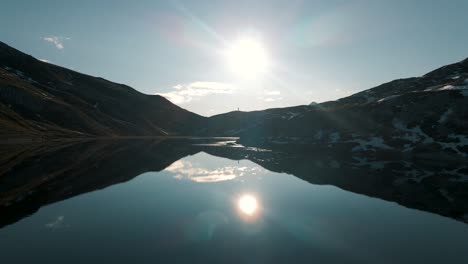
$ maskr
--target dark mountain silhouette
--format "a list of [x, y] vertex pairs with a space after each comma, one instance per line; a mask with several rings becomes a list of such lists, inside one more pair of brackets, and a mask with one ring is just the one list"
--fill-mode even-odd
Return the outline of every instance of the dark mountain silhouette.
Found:
[[109, 136], [152, 136], [172, 134], [185, 134], [193, 122], [199, 122], [204, 118], [181, 108], [173, 104], [163, 97], [156, 95], [145, 95], [128, 86], [111, 82], [104, 79], [86, 75], [58, 66], [40, 61], [0, 42], [0, 136], [5, 138], [20, 137], [52, 137], [57, 138]]
[[311, 145], [315, 147], [346, 149], [360, 155], [366, 155], [383, 152], [405, 153], [416, 156], [423, 156], [427, 158], [468, 158], [468, 59], [460, 62], [442, 67], [421, 77], [396, 80], [336, 101], [292, 107], [272, 109], [250, 112], [232, 112], [211, 117], [207, 126], [201, 132], [207, 134], [213, 133], [229, 136], [238, 136], [243, 144], [274, 147], [284, 145]]
[[[234, 159], [247, 158], [272, 171], [286, 172], [315, 184], [329, 184], [350, 191], [395, 202], [408, 207], [424, 210], [468, 222], [467, 189], [468, 170], [466, 164], [468, 153], [468, 60], [442, 67], [421, 77], [396, 80], [336, 101], [308, 105], [249, 112], [237, 111], [206, 118], [182, 109], [160, 96], [142, 94], [130, 87], [80, 73], [37, 60], [0, 42], [0, 180], [0, 226], [12, 223], [36, 211], [42, 206], [129, 180], [146, 171], [159, 171], [182, 157], [202, 151], [218, 156]], [[271, 152], [256, 151], [249, 148], [195, 146], [184, 140], [156, 138], [169, 135], [224, 136], [236, 136], [243, 145], [260, 146], [275, 150]], [[79, 138], [115, 138], [139, 136], [155, 137], [151, 140], [123, 140], [91, 141], [79, 144], [71, 140]], [[20, 146], [2, 144], [15, 138], [24, 143], [21, 139], [47, 139], [49, 145], [25, 144]], [[69, 143], [51, 145], [50, 140], [67, 139]]]
[[49, 137], [55, 139], [87, 137], [158, 136], [164, 135], [229, 136], [240, 137], [240, 142], [246, 145], [277, 147], [284, 145], [306, 145], [318, 148], [345, 150], [364, 156], [393, 153], [435, 159], [467, 159], [468, 153], [468, 60], [442, 67], [421, 77], [396, 80], [336, 101], [308, 105], [248, 112], [236, 111], [206, 118], [182, 109], [160, 96], [142, 94], [130, 87], [80, 73], [37, 60], [0, 42], [0, 139]]
[[0, 151], [0, 227], [13, 223], [35, 212], [42, 206], [60, 201], [85, 193], [105, 188], [112, 185], [130, 180], [146, 171], [160, 171], [179, 159], [202, 151], [215, 156], [237, 160], [248, 159], [271, 171], [291, 174], [313, 184], [333, 185], [348, 191], [399, 203], [404, 206], [434, 213], [449, 217], [468, 223], [468, 195], [466, 191], [468, 187], [468, 166], [457, 163], [421, 163], [404, 160], [371, 160], [355, 157], [345, 152], [302, 151], [290, 149], [289, 151], [263, 151], [253, 148], [234, 147], [224, 144], [193, 144], [197, 143], [216, 143], [215, 139], [193, 139], [189, 140], [163, 139], [158, 140], [115, 140], [93, 141], [50, 146], [26, 145], [22, 148], [10, 146], [3, 146]]

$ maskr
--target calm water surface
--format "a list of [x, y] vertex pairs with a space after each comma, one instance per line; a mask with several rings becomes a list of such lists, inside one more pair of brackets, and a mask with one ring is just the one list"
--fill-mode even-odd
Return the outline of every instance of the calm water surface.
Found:
[[176, 161], [162, 171], [143, 173], [132, 180], [45, 206], [32, 215], [0, 229], [0, 263], [468, 263], [468, 225], [439, 215], [403, 207], [394, 203], [348, 192], [332, 186], [314, 185], [288, 174], [271, 172], [248, 160], [237, 161], [213, 156], [201, 152]]

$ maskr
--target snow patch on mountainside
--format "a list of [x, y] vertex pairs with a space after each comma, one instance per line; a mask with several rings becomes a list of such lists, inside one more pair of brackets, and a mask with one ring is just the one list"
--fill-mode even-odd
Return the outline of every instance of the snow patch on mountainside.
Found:
[[442, 172], [443, 174], [451, 176], [450, 177], [450, 181], [455, 182], [468, 182], [468, 176], [467, 174], [462, 172], [464, 169], [464, 171], [468, 171], [468, 167], [466, 166], [462, 166], [464, 167], [459, 167], [455, 169], [450, 170], [444, 169]]
[[468, 96], [468, 79], [465, 79], [464, 82], [465, 85], [449, 85], [443, 86], [443, 87], [438, 89], [439, 91], [454, 90], [460, 91], [461, 94], [466, 97]]
[[443, 85], [434, 85], [436, 86], [431, 86], [427, 88], [424, 90], [422, 91], [436, 91], [443, 87]]
[[333, 132], [332, 134], [331, 132], [329, 139], [330, 137], [330, 143], [337, 143], [339, 141], [341, 137], [339, 132]]
[[439, 91], [448, 90], [463, 90], [468, 89], [468, 86], [465, 85], [461, 86], [447, 85], [445, 86], [441, 87], [443, 88], [438, 89]]
[[[458, 90], [462, 93], [468, 89], [468, 79], [465, 79], [462, 84], [462, 85], [459, 84], [461, 83], [457, 81], [458, 85], [451, 84], [447, 85], [439, 85], [431, 86], [425, 89], [424, 91], [443, 91]], [[459, 75], [457, 79], [461, 77]]]
[[454, 111], [450, 108], [448, 109], [447, 110], [447, 111], [443, 113], [438, 121], [439, 125], [440, 124], [444, 123], [453, 112]]
[[392, 95], [381, 99], [376, 102], [380, 102], [378, 103], [386, 101], [399, 97], [401, 95], [395, 94], [397, 95]]
[[296, 117], [297, 116], [298, 116], [302, 113], [291, 112], [287, 112], [283, 117], [282, 115], [282, 119], [285, 119], [290, 120]]
[[453, 201], [454, 203], [454, 201], [453, 197], [450, 196], [448, 191], [446, 189], [440, 188], [442, 189], [439, 189], [440, 194], [447, 200], [452, 203]]
[[434, 142], [434, 139], [425, 133], [424, 133], [420, 127], [421, 126], [416, 126], [412, 128], [409, 128], [405, 125], [399, 120], [394, 118], [393, 122], [394, 128], [395, 128], [406, 133], [401, 136], [394, 136], [394, 138], [398, 138], [402, 139], [416, 143], [422, 141], [422, 143], [426, 143], [426, 144]]
[[453, 139], [458, 139], [458, 142], [436, 142], [444, 149], [449, 149], [464, 157], [468, 157], [468, 154], [465, 153], [459, 150], [459, 147], [463, 147], [468, 146], [468, 136], [466, 135], [457, 135], [451, 134], [447, 137]]
[[409, 180], [418, 183], [420, 183], [425, 179], [434, 175], [434, 172], [423, 170], [413, 169], [411, 164], [409, 164], [405, 167], [408, 169], [402, 170], [404, 171], [398, 170], [394, 171], [398, 174], [401, 174], [405, 176], [397, 178], [394, 182], [395, 185], [399, 185], [408, 182]]
[[314, 139], [319, 140], [321, 140], [323, 136], [323, 132], [324, 131], [321, 130], [317, 131], [314, 135]]
[[375, 151], [375, 149], [392, 149], [392, 147], [388, 146], [385, 142], [383, 138], [379, 137], [372, 137], [367, 140], [359, 139], [354, 139], [347, 142], [351, 142], [359, 144], [350, 150], [353, 152], [366, 151], [370, 149]]

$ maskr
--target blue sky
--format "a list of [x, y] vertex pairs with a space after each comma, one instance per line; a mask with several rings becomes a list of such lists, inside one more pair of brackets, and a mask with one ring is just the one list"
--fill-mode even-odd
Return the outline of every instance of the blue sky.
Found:
[[[440, 66], [468, 58], [468, 0], [354, 0], [220, 1], [193, 0], [189, 1], [117, 1], [54, 1], [50, 0], [34, 1], [17, 0], [3, 2], [0, 11], [0, 40], [38, 58], [88, 74], [127, 84], [144, 93], [165, 95], [182, 107], [203, 115], [211, 115], [236, 109], [249, 110], [305, 104], [336, 99], [394, 79], [421, 75]], [[245, 37], [253, 38], [261, 43], [269, 57], [268, 71], [253, 78], [245, 78], [234, 73], [228, 65], [225, 54], [231, 44]]]

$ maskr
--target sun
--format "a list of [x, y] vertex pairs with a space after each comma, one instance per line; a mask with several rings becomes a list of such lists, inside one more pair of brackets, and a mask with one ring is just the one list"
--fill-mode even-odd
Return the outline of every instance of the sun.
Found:
[[269, 60], [267, 52], [265, 48], [260, 41], [254, 38], [241, 38], [232, 44], [227, 51], [227, 56], [228, 62], [230, 67], [233, 72], [240, 75], [244, 77], [255, 77], [258, 75], [266, 72], [269, 66]]
[[252, 215], [257, 211], [258, 205], [257, 199], [254, 196], [250, 195], [242, 195], [238, 201], [238, 206], [241, 212], [247, 215]]

